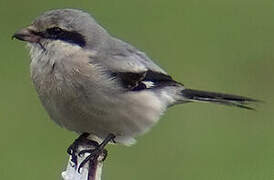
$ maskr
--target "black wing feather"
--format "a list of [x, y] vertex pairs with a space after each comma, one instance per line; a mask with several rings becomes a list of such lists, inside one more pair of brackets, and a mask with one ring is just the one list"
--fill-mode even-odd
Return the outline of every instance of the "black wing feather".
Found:
[[[151, 71], [153, 70], [150, 70], [146, 71], [137, 73], [133, 72], [116, 72], [111, 74], [111, 76], [120, 81], [123, 87], [127, 89], [127, 90], [136, 91], [142, 90], [150, 88], [158, 88], [164, 86], [169, 86], [176, 85], [179, 83], [174, 80], [173, 80], [171, 76], [159, 72]], [[153, 87], [147, 87], [145, 83], [146, 82], [151, 82], [153, 83]]]

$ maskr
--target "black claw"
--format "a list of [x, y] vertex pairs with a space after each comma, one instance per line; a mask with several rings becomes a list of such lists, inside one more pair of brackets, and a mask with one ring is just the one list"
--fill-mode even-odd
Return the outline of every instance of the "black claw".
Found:
[[102, 152], [100, 152], [96, 150], [94, 151], [95, 150], [91, 150], [91, 154], [86, 157], [80, 164], [78, 168], [78, 172], [80, 173], [80, 169], [88, 162], [90, 163], [90, 166], [94, 165], [96, 163], [97, 159], [101, 153]]
[[102, 155], [103, 155], [103, 157], [102, 161], [104, 161], [105, 160], [108, 153], [106, 149], [102, 149], [98, 148], [96, 149], [84, 150], [80, 152], [79, 151], [79, 155], [81, 152], [82, 156], [84, 153], [90, 153], [80, 164], [78, 168], [78, 172], [80, 173], [80, 169], [87, 163], [89, 162], [90, 164], [90, 166], [92, 166], [96, 164], [99, 156]]
[[73, 162], [73, 166], [72, 164], [73, 167], [77, 167], [77, 160], [76, 151], [77, 147], [73, 144], [72, 145], [71, 144], [67, 150], [67, 152], [70, 156], [71, 154], [71, 162]]
[[103, 157], [102, 161], [104, 161], [106, 158], [108, 154], [108, 152], [105, 148], [103, 151]]
[[104, 155], [103, 156], [102, 162], [103, 161], [106, 159], [107, 154], [107, 150], [105, 149], [104, 149], [108, 142], [113, 141], [114, 143], [114, 138], [116, 137], [112, 134], [109, 134], [99, 146], [98, 142], [96, 147], [95, 145], [95, 149], [91, 149], [83, 150], [78, 153], [79, 156], [81, 156], [86, 153], [90, 153], [81, 163], [78, 168], [78, 172], [80, 173], [80, 169], [88, 162], [90, 163], [89, 166], [92, 166], [97, 163], [98, 158], [100, 155]]

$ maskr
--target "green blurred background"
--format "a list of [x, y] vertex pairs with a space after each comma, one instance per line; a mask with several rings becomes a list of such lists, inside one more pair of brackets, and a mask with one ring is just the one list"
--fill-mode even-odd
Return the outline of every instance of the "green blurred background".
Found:
[[29, 57], [24, 43], [11, 40], [11, 35], [18, 29], [29, 24], [37, 16], [44, 11], [49, 9], [69, 7], [83, 9], [93, 14], [100, 23], [114, 35], [131, 43], [145, 52], [165, 69], [177, 80], [184, 83], [188, 87], [239, 94], [261, 99], [267, 102], [258, 106], [255, 112], [241, 109], [207, 104], [188, 104], [172, 107], [162, 118], [159, 124], [143, 137], [138, 138], [138, 143], [130, 148], [122, 146], [108, 146], [110, 154], [105, 164], [104, 171], [104, 179], [118, 180], [163, 179], [204, 180], [274, 180], [274, 115], [273, 111], [274, 75], [274, 0], [175, 0], [171, 1], [161, 0], [74, 0], [21, 1], [9, 0], [0, 0], [0, 11], [1, 32], [0, 41], [1, 53], [0, 60], [0, 80], [1, 84], [0, 93], [0, 118], [1, 122], [0, 131], [0, 178], [9, 180], [16, 179], [26, 180], [35, 179], [60, 179], [60, 174], [67, 162], [66, 147], [76, 138], [75, 134], [59, 127], [51, 121], [40, 103], [32, 85], [29, 75]]

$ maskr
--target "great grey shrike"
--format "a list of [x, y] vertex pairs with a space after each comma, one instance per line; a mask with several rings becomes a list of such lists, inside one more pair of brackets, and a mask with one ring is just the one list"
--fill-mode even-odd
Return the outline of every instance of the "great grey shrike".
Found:
[[233, 95], [189, 89], [182, 84], [176, 81], [157, 65], [144, 53], [127, 43], [110, 35], [102, 26], [98, 24], [92, 16], [82, 10], [72, 9], [49, 10], [38, 17], [28, 26], [16, 32], [13, 37], [20, 40], [26, 41], [30, 48], [31, 64], [31, 78], [42, 103], [51, 118], [59, 125], [80, 134], [89, 135], [89, 139], [95, 139], [100, 142], [107, 138], [104, 145], [111, 140], [120, 144], [129, 145], [135, 143], [135, 137], [143, 134], [156, 124], [167, 108], [173, 105], [189, 102], [210, 102], [250, 109], [253, 109], [247, 104], [256, 100], [249, 98]]

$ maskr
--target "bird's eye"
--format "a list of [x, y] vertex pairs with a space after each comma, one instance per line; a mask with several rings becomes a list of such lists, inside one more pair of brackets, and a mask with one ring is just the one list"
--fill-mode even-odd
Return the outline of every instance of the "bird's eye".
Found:
[[57, 36], [63, 33], [63, 30], [61, 28], [57, 27], [54, 27], [50, 28], [46, 30], [48, 34], [53, 36]]

